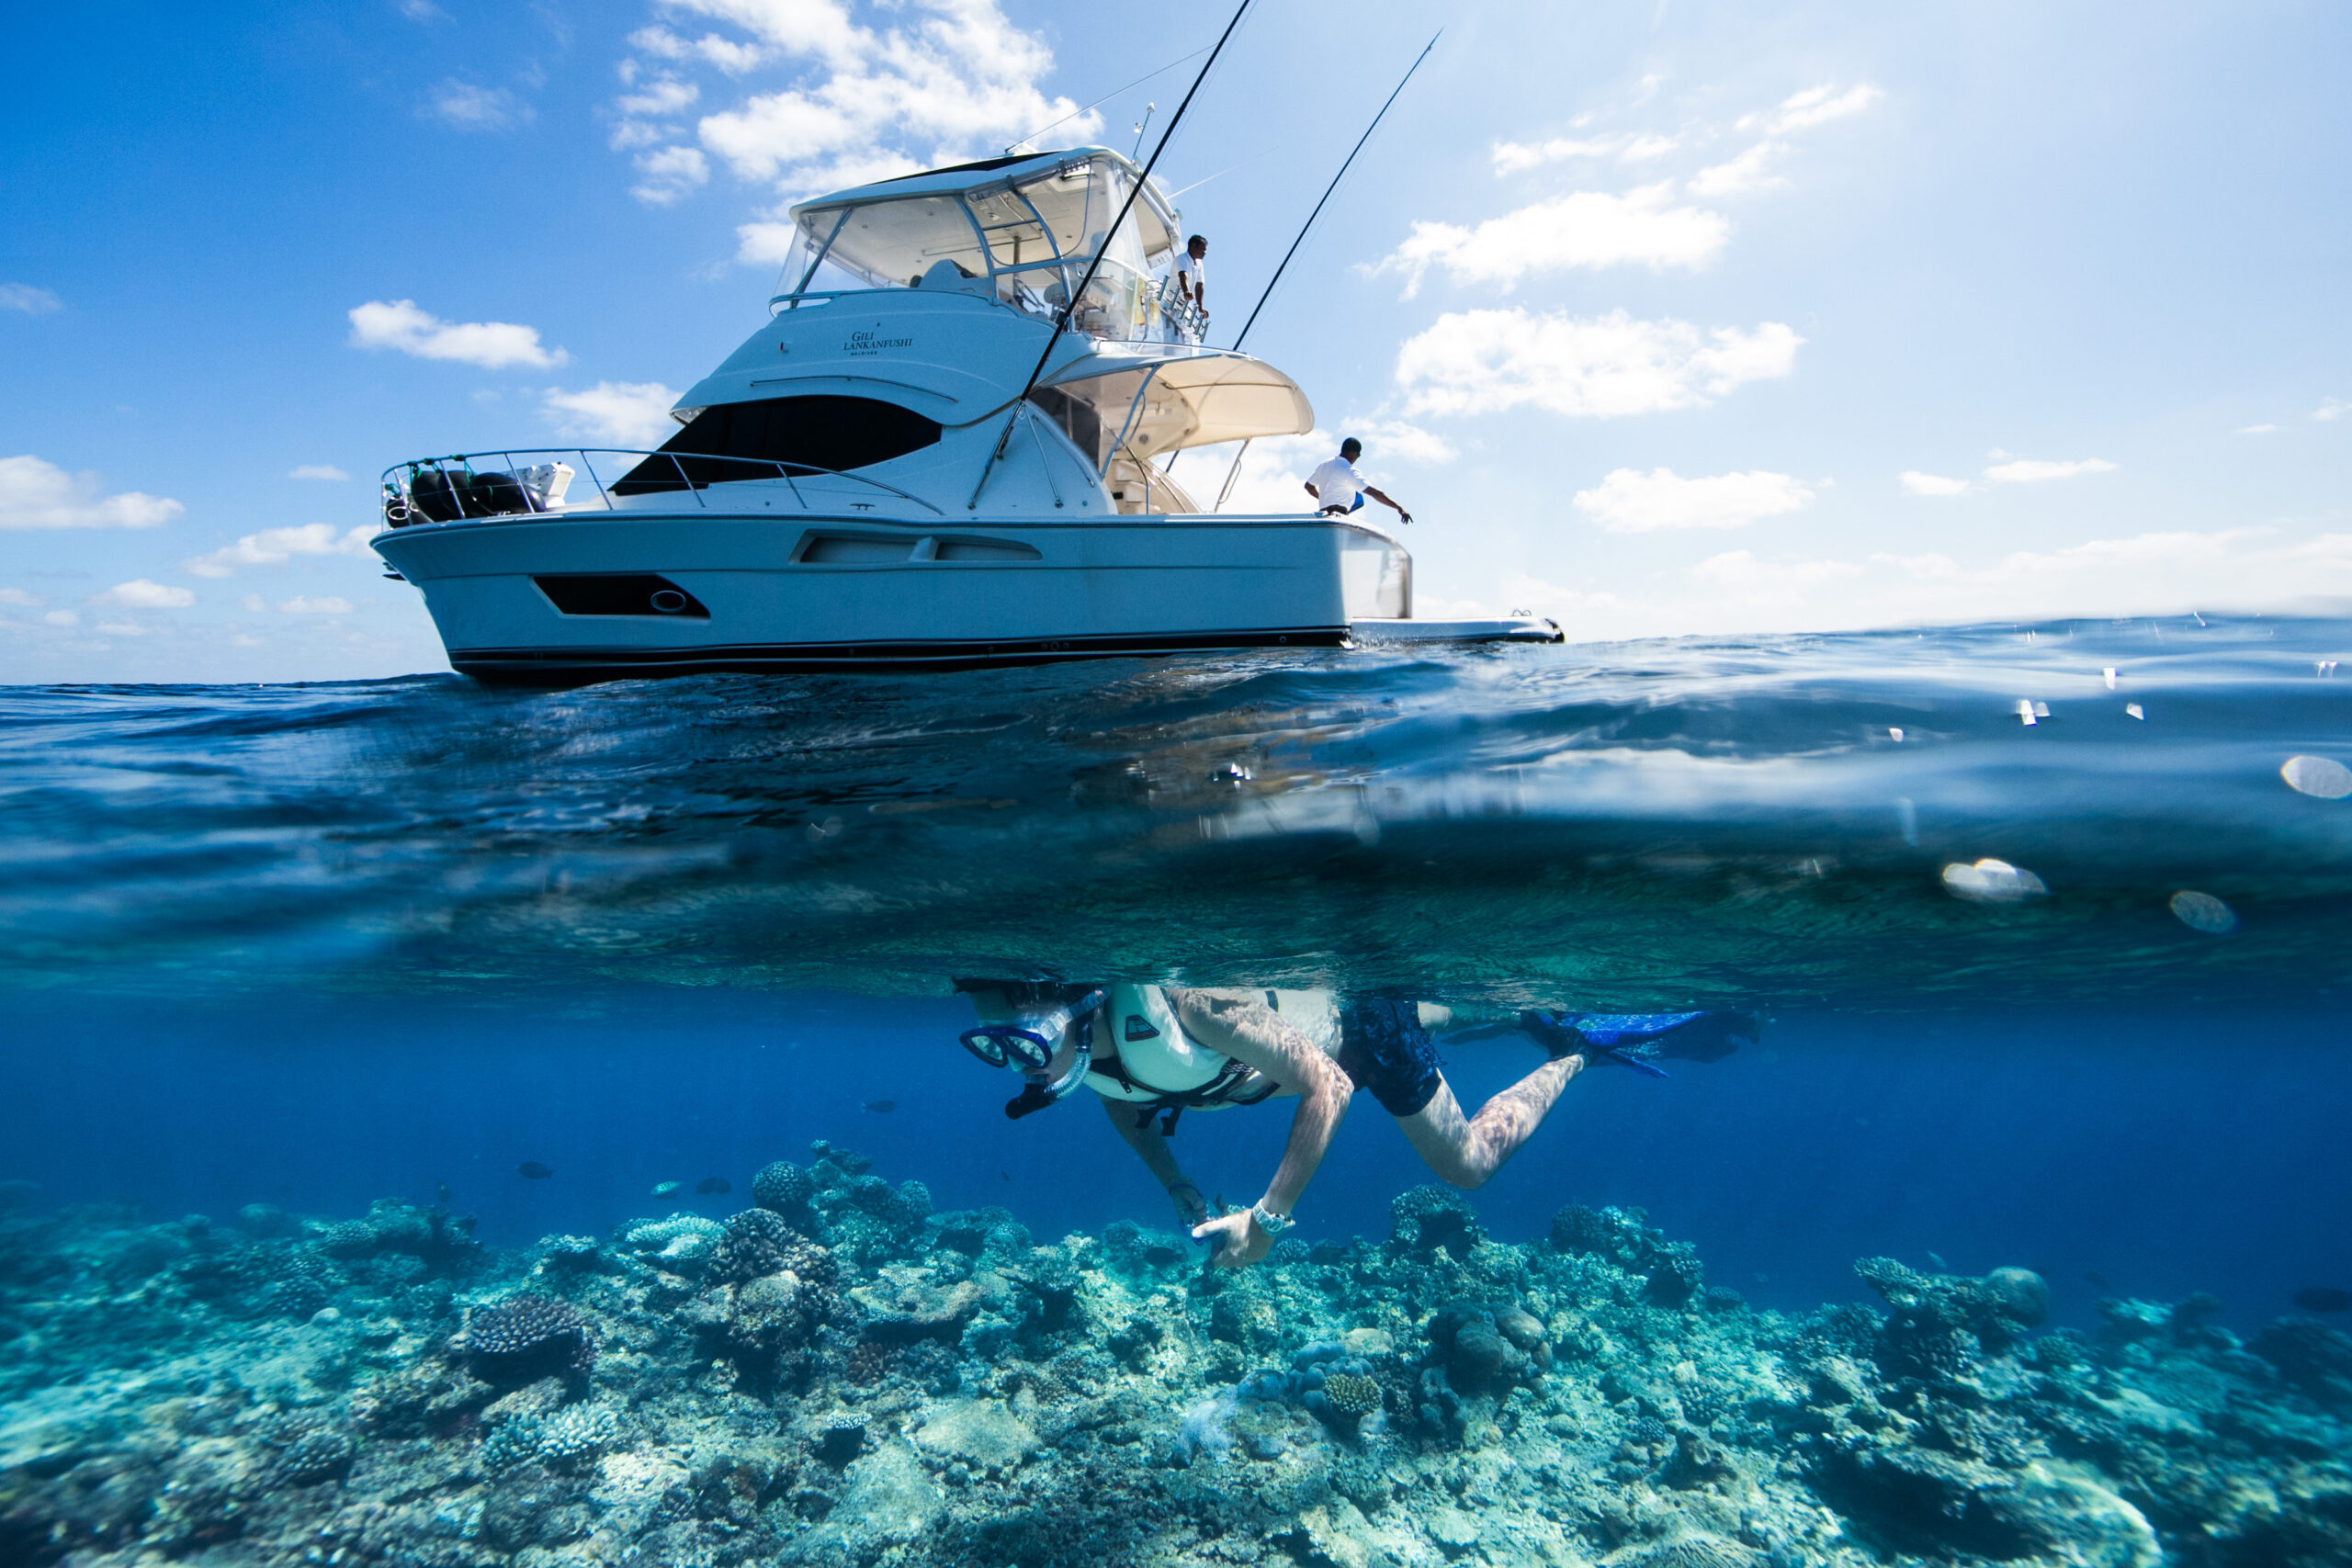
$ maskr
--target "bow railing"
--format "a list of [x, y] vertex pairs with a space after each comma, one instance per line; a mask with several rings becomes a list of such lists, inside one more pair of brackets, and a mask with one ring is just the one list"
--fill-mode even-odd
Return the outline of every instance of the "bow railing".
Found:
[[[921, 497], [869, 476], [797, 462], [688, 453], [613, 448], [527, 448], [488, 450], [414, 459], [386, 468], [380, 481], [383, 520], [388, 527], [500, 517], [621, 510], [619, 503], [634, 496], [685, 491], [706, 511], [712, 504], [705, 492], [714, 485], [757, 480], [780, 481], [802, 511], [818, 510], [801, 486], [802, 479], [845, 480], [944, 515], [941, 509]], [[611, 459], [630, 459], [627, 471], [608, 482], [594, 461], [605, 457], [607, 470], [621, 467]], [[871, 510], [872, 501], [850, 501], [850, 509]], [[575, 491], [575, 481], [584, 477], [593, 494]]]

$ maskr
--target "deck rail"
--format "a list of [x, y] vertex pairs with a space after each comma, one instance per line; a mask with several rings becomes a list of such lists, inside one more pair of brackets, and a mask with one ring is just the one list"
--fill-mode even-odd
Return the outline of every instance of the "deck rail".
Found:
[[[920, 496], [866, 475], [795, 462], [702, 454], [618, 448], [548, 447], [481, 450], [402, 461], [385, 469], [380, 479], [382, 519], [388, 527], [496, 517], [620, 510], [617, 502], [632, 495], [686, 491], [706, 510], [712, 505], [705, 491], [716, 484], [781, 479], [801, 511], [815, 510], [798, 481], [811, 478], [843, 480], [887, 493], [944, 517], [943, 510]], [[595, 457], [629, 459], [628, 471], [608, 482], [596, 469]], [[594, 496], [573, 496], [572, 482], [584, 476]], [[869, 511], [875, 502], [851, 501], [850, 508]], [[658, 472], [665, 463], [676, 477]], [[643, 475], [650, 463], [656, 474]]]

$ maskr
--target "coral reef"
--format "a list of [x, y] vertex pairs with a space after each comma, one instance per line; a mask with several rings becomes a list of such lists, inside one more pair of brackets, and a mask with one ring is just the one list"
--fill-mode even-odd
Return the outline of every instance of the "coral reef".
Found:
[[1382, 1242], [1287, 1241], [1255, 1270], [1204, 1273], [1182, 1237], [1126, 1223], [1042, 1246], [1002, 1208], [935, 1214], [919, 1185], [886, 1182], [864, 1157], [820, 1144], [807, 1166], [770, 1165], [726, 1224], [675, 1214], [510, 1252], [478, 1247], [458, 1217], [383, 1202], [360, 1220], [309, 1221], [255, 1205], [232, 1224], [145, 1221], [119, 1207], [0, 1210], [0, 1563], [43, 1568], [164, 1568], [171, 1563], [448, 1568], [1212, 1564], [1402, 1568], [1538, 1563], [1607, 1568], [1870, 1568], [1891, 1563], [2052, 1568], [2310, 1568], [2352, 1561], [2352, 1339], [2313, 1319], [2285, 1319], [2241, 1344], [2210, 1300], [2105, 1303], [2097, 1333], [2047, 1330], [2048, 1291], [2021, 1269], [1969, 1279], [1865, 1258], [1856, 1274], [1877, 1300], [1784, 1315], [1705, 1285], [1697, 1257], [1631, 1210], [1563, 1208], [1542, 1244], [1493, 1242], [1451, 1192], [1405, 1193]]

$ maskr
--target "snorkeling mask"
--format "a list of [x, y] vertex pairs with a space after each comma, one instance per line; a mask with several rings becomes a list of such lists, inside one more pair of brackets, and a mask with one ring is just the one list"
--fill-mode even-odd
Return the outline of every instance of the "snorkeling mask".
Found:
[[983, 1024], [964, 1032], [958, 1040], [974, 1056], [991, 1066], [1001, 1067], [1011, 1062], [1028, 1071], [1042, 1071], [1050, 1063], [1072, 1021], [1092, 1011], [1106, 995], [1100, 987], [1081, 991], [1056, 986], [1060, 1000], [1039, 999], [1025, 1005], [1016, 997], [1019, 1011], [1012, 1021]]
[[[1036, 985], [1007, 988], [1018, 1010], [1011, 1022], [984, 1024], [963, 1032], [958, 1039], [975, 1057], [992, 1066], [1018, 1064], [1028, 1079], [1021, 1094], [1006, 1105], [1006, 1115], [1016, 1120], [1054, 1104], [1079, 1086], [1091, 1067], [1092, 1014], [1107, 995], [1104, 988]], [[1075, 1028], [1076, 1039], [1072, 1064], [1065, 1073], [1049, 1080], [1045, 1076], [1063, 1037]]]

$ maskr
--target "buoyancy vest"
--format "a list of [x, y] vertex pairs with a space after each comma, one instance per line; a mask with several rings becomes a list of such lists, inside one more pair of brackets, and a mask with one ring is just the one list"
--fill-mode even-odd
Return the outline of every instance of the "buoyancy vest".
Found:
[[[1116, 1060], [1096, 1058], [1084, 1081], [1100, 1095], [1136, 1105], [1138, 1126], [1161, 1114], [1164, 1133], [1173, 1133], [1176, 1117], [1185, 1109], [1212, 1110], [1259, 1103], [1282, 1090], [1279, 1081], [1186, 1037], [1161, 987], [1123, 984], [1109, 988], [1106, 1032]], [[1267, 1006], [1327, 1053], [1337, 1053], [1340, 1037], [1337, 1000], [1329, 991], [1264, 991]]]

